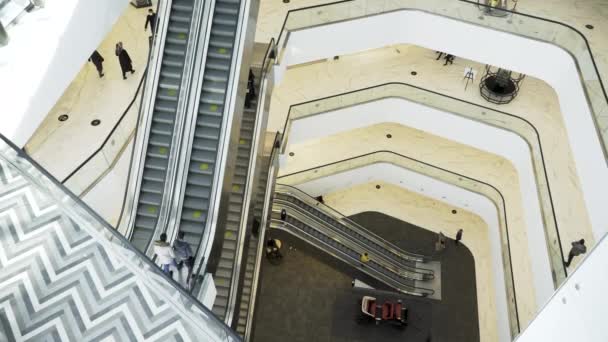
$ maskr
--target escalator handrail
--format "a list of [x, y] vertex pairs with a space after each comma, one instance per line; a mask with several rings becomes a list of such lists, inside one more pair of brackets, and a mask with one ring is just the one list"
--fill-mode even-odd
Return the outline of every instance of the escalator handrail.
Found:
[[271, 54], [274, 48], [274, 41], [272, 38], [263, 57], [257, 99], [256, 112], [254, 122], [254, 130], [252, 136], [249, 158], [248, 170], [244, 185], [244, 191], [240, 215], [235, 260], [233, 267], [229, 294], [225, 319], [225, 323], [231, 327], [234, 315], [238, 292], [238, 286], [240, 278], [247, 228], [252, 197], [254, 190], [254, 182], [258, 160], [257, 156], [260, 150], [260, 146], [263, 142], [261, 138], [264, 132], [264, 119], [267, 114], [265, 110], [266, 94], [268, 90], [267, 72], [272, 63], [270, 63], [271, 58]]
[[[434, 278], [434, 272], [428, 273], [418, 273], [414, 271], [408, 271], [415, 267], [399, 264], [394, 262], [385, 256], [379, 253], [374, 253], [374, 250], [363, 244], [359, 243], [354, 239], [342, 233], [331, 228], [324, 222], [301, 212], [297, 206], [292, 206], [275, 198], [273, 208], [273, 214], [276, 213], [280, 214], [281, 209], [290, 208], [287, 215], [311, 227], [329, 237], [338, 241], [349, 249], [357, 251], [361, 254], [364, 252], [368, 252], [373, 261], [381, 265], [386, 269], [400, 276], [413, 280], [420, 280], [418, 281], [430, 280]], [[433, 278], [423, 279], [427, 274], [433, 275]], [[403, 275], [399, 270], [403, 268], [408, 275]], [[417, 278], [415, 274], [421, 275]]]
[[[239, 76], [237, 70], [241, 63], [243, 56], [243, 46], [245, 42], [245, 28], [249, 19], [246, 10], [250, 4], [250, 0], [241, 0], [239, 8], [238, 19], [235, 32], [234, 42], [230, 59], [230, 66], [224, 101], [221, 128], [218, 140], [217, 152], [206, 220], [204, 230], [195, 251], [195, 263], [204, 263], [201, 272], [205, 272], [214, 241], [215, 232], [219, 216], [219, 210], [224, 182], [224, 177], [228, 156], [230, 140], [232, 133], [232, 124], [237, 102], [237, 93]], [[188, 175], [183, 178], [182, 186], [184, 190], [179, 201], [179, 209], [173, 213], [177, 220], [181, 220], [181, 212]], [[188, 163], [193, 147], [194, 129], [192, 129], [186, 154]], [[198, 114], [198, 107], [203, 90], [201, 81], [201, 87], [198, 93], [198, 97], [193, 108]], [[215, 4], [212, 11], [211, 22], [215, 11]]]
[[[430, 280], [423, 277], [428, 276], [434, 277], [434, 271], [426, 268], [408, 265], [401, 263], [397, 260], [398, 256], [394, 255], [389, 255], [383, 251], [378, 251], [374, 248], [366, 248], [371, 246], [366, 246], [364, 242], [360, 241], [350, 236], [332, 224], [304, 210], [296, 204], [283, 200], [275, 198], [273, 202], [280, 208], [289, 208], [288, 215], [293, 216], [292, 212], [297, 213], [299, 219], [306, 219], [316, 224], [315, 228], [322, 228], [340, 237], [346, 242], [343, 242], [353, 249], [357, 248], [363, 251], [367, 251], [374, 256], [376, 260], [380, 260], [385, 264], [386, 268], [401, 269], [405, 269], [408, 273], [413, 274], [412, 279], [423, 280]], [[409, 262], [416, 264], [416, 261], [406, 260]], [[415, 275], [419, 275], [419, 277], [415, 277]]]
[[[107, 234], [104, 238], [109, 241], [113, 239], [117, 240], [123, 247], [132, 253], [145, 264], [149, 266], [148, 270], [153, 272], [155, 277], [159, 277], [165, 281], [185, 299], [186, 299], [203, 314], [216, 322], [229, 336], [237, 341], [241, 341], [240, 337], [234, 333], [231, 328], [226, 325], [209, 309], [192, 296], [170, 277], [161, 271], [156, 264], [145, 255], [134, 247], [128, 240], [101, 217], [85, 203], [56, 179], [45, 169], [9, 140], [4, 135], [0, 134], [0, 139], [10, 147], [16, 154], [17, 158], [23, 159], [44, 177], [48, 182], [71, 200], [77, 204], [79, 209], [83, 211], [102, 226]], [[6, 157], [0, 155], [0, 158], [2, 158], [21, 171], [24, 176], [28, 178], [34, 185], [40, 189], [47, 189], [48, 187], [42, 184], [33, 176], [29, 170], [24, 170], [21, 166], [17, 165]], [[53, 195], [49, 195], [57, 201], [57, 205], [61, 207], [65, 210], [71, 211], [74, 215], [79, 216], [78, 218], [71, 217], [71, 219], [85, 219], [80, 217], [79, 213], [73, 213], [73, 209], [65, 208], [66, 204], [66, 200], [57, 200]], [[124, 259], [122, 253], [116, 253], [117, 257], [125, 262], [129, 264], [130, 260]], [[176, 300], [172, 295], [163, 298], [172, 302]], [[186, 313], [186, 317], [190, 316]]]
[[402, 251], [399, 248], [383, 238], [375, 234], [351, 219], [334, 208], [323, 203], [320, 203], [309, 194], [293, 186], [282, 184], [277, 184], [277, 191], [282, 193], [281, 187], [287, 188], [291, 191], [296, 192], [292, 196], [305, 202], [310, 205], [311, 201], [315, 202], [316, 207], [321, 208], [321, 211], [329, 216], [333, 216], [338, 221], [342, 221], [350, 229], [355, 231], [360, 234], [365, 236], [378, 244], [383, 246], [395, 254], [405, 259], [424, 262], [433, 259], [429, 256], [410, 252]]
[[[162, 57], [167, 35], [169, 19], [171, 12], [172, 0], [166, 0], [157, 2], [157, 25], [152, 47], [150, 49], [150, 55], [148, 63], [147, 77], [139, 109], [138, 118], [131, 156], [128, 178], [129, 179], [125, 191], [128, 195], [122, 206], [120, 218], [116, 225], [118, 229], [122, 224], [126, 225], [124, 231], [125, 236], [130, 240], [133, 233], [137, 212], [139, 196], [142, 180], [149, 135], [152, 122], [152, 113], [154, 105], [154, 101], [160, 77], [160, 71], [162, 64]], [[125, 217], [122, 213], [126, 213]], [[124, 223], [122, 222], [124, 216]]]
[[195, 76], [196, 64], [198, 57], [200, 27], [201, 21], [195, 19], [200, 18], [204, 18], [204, 13], [207, 1], [203, 0], [194, 0], [192, 19], [190, 26], [187, 46], [185, 52], [184, 67], [180, 85], [176, 113], [176, 119], [172, 137], [171, 148], [163, 192], [162, 200], [159, 212], [155, 231], [149, 240], [146, 249], [146, 255], [153, 255], [153, 241], [164, 232], [171, 217], [172, 210], [175, 206], [175, 199], [177, 185], [177, 181], [180, 177], [178, 170], [180, 165], [179, 161], [179, 157], [181, 153], [186, 119], [192, 114], [189, 110], [188, 102], [191, 91], [191, 85]]
[[[191, 86], [188, 90], [187, 107], [187, 111], [191, 115], [185, 118], [184, 123], [183, 135], [180, 139], [182, 148], [180, 149], [178, 157], [178, 171], [175, 178], [175, 183], [173, 198], [168, 218], [163, 227], [162, 231], [166, 233], [169, 241], [175, 241], [178, 235], [179, 225], [181, 218], [181, 213], [187, 180], [192, 147], [191, 144], [194, 138], [194, 130], [196, 127], [198, 104], [204, 76], [204, 67], [209, 46], [214, 11], [216, 0], [206, 0], [204, 3], [204, 12], [199, 21], [198, 27], [202, 29], [204, 23], [204, 32], [197, 32], [195, 55]], [[198, 269], [202, 268], [205, 258], [195, 259], [194, 265], [198, 265]], [[198, 272], [192, 275], [193, 279], [198, 279]]]
[[253, 273], [248, 311], [247, 316], [248, 318], [245, 326], [244, 341], [250, 341], [253, 323], [252, 320], [255, 310], [255, 306], [259, 284], [259, 278], [265, 242], [264, 239], [266, 228], [269, 224], [273, 191], [277, 170], [277, 161], [280, 148], [281, 134], [277, 132], [274, 138], [269, 160], [267, 179], [263, 197], [263, 204], [257, 250]]
[[[540, 154], [540, 161], [543, 171], [543, 177], [547, 187], [548, 198], [551, 210], [552, 221], [556, 228], [557, 242], [562, 259], [565, 259], [561, 242], [561, 238], [552, 193], [544, 156], [543, 148], [538, 129], [528, 120], [524, 117], [502, 111], [497, 109], [484, 106], [451, 96], [403, 82], [389, 82], [381, 84], [328, 96], [291, 105], [284, 123], [283, 130], [284, 137], [282, 143], [283, 153], [288, 145], [289, 133], [289, 125], [291, 121], [291, 117], [292, 109], [299, 106], [321, 101], [328, 100], [347, 95], [374, 90], [375, 89], [393, 85], [398, 86], [410, 87], [415, 89], [463, 103], [472, 106], [495, 112], [501, 115], [521, 121], [525, 125], [530, 127], [534, 131]], [[569, 276], [565, 267], [563, 270], [565, 277]]]
[[[370, 156], [376, 154], [384, 153], [394, 155], [398, 157], [413, 161], [422, 165], [449, 173], [459, 177], [473, 181], [487, 187], [498, 194], [501, 200], [502, 205], [500, 209], [498, 203], [496, 203], [498, 212], [502, 211], [501, 215], [504, 216], [505, 233], [506, 237], [507, 253], [502, 253], [508, 255], [508, 261], [511, 279], [511, 286], [513, 293], [513, 303], [515, 311], [515, 319], [517, 326], [517, 331], [521, 331], [519, 320], [516, 291], [513, 270], [511, 254], [511, 243], [510, 245], [508, 222], [504, 196], [502, 194], [499, 189], [490, 184], [474, 178], [448, 170], [432, 164], [425, 162], [388, 150], [379, 150], [368, 153], [321, 165], [298, 171], [278, 177], [278, 179], [284, 178], [298, 174], [301, 174], [343, 163]], [[480, 195], [485, 196], [484, 194], [479, 192]]]
[[[326, 252], [330, 251], [320, 248], [319, 244], [325, 245], [327, 249], [334, 251], [331, 255], [353, 266], [362, 264], [358, 260], [354, 260], [351, 256], [344, 256], [345, 253], [323, 241], [288, 222], [283, 221], [272, 218], [270, 224], [271, 228], [285, 231], [302, 239], [302, 235], [317, 242], [317, 243], [308, 242], [314, 246]], [[418, 287], [399, 282], [378, 271], [371, 267], [355, 267], [365, 273], [375, 273], [369, 275], [375, 278], [394, 288], [400, 292], [411, 295], [418, 296], [433, 295], [435, 291], [431, 289]], [[414, 290], [412, 291], [403, 288], [410, 288]], [[294, 232], [300, 232], [300, 234], [294, 234]], [[422, 292], [416, 292], [416, 290], [422, 290]], [[289, 227], [292, 229], [285, 229]]]
[[[574, 27], [568, 24], [555, 20], [541, 17], [516, 11], [515, 9], [501, 9], [501, 11], [505, 12], [509, 15], [513, 16], [515, 15], [544, 22], [550, 24], [561, 26], [573, 31], [576, 35], [581, 37], [589, 53], [595, 73], [599, 82], [602, 93], [606, 103], [608, 104], [608, 95], [605, 87], [591, 48], [586, 36], [580, 31]], [[294, 9], [289, 10], [286, 15], [279, 34], [276, 40], [278, 48], [280, 48], [282, 37], [289, 37], [289, 31], [286, 27], [289, 17], [293, 13], [330, 6], [345, 3], [352, 2], [358, 0], [343, 0], [339, 1]], [[490, 5], [483, 4], [470, 0], [456, 0], [458, 1], [472, 6], [490, 8]], [[277, 57], [280, 52], [277, 50]], [[285, 45], [286, 41], [282, 44]]]

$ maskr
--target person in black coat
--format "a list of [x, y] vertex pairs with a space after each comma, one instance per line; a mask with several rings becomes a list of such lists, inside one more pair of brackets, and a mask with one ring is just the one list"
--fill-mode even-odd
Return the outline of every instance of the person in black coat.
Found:
[[148, 14], [146, 18], [145, 27], [144, 29], [147, 30], [148, 24], [150, 25], [152, 35], [154, 35], [156, 28], [157, 18], [157, 14], [152, 10], [154, 9], [149, 9], [148, 12]]
[[126, 72], [130, 72], [133, 74], [135, 71], [132, 66], [132, 61], [129, 55], [125, 49], [124, 49], [121, 41], [116, 44], [116, 48], [115, 53], [119, 60], [120, 65], [123, 77], [123, 79], [126, 79]]
[[104, 62], [104, 58], [101, 56], [97, 50], [95, 50], [92, 54], [88, 60], [94, 64], [99, 74], [100, 79], [104, 76], [102, 63]]

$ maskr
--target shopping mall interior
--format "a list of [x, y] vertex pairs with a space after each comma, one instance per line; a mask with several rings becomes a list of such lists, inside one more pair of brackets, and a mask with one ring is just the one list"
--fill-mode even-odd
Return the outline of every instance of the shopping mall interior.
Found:
[[605, 208], [608, 177], [608, 2], [603, 0], [129, 0], [0, 0], [0, 341], [306, 341], [369, 342], [373, 341], [454, 342], [608, 341], [608, 329], [600, 320], [608, 314], [608, 240], [608, 212]]

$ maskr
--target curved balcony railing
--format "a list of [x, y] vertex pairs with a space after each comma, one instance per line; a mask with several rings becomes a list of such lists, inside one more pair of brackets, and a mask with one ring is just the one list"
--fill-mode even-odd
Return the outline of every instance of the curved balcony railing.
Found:
[[293, 121], [339, 109], [388, 98], [400, 98], [427, 106], [512, 132], [523, 138], [529, 147], [536, 181], [545, 231], [545, 236], [553, 277], [554, 286], [558, 287], [567, 277], [567, 271], [563, 263], [564, 257], [559, 228], [554, 207], [552, 193], [539, 132], [533, 124], [523, 117], [476, 104], [460, 99], [422, 88], [403, 83], [388, 83], [380, 85], [297, 104], [291, 106], [283, 129], [284, 137], [281, 145], [284, 153], [289, 141], [289, 135]]
[[504, 274], [506, 293], [510, 327], [512, 336], [518, 335], [520, 326], [516, 293], [516, 281], [514, 276], [511, 258], [511, 246], [509, 238], [509, 228], [507, 218], [507, 212], [504, 197], [498, 189], [488, 183], [403, 155], [390, 151], [378, 151], [366, 154], [280, 176], [276, 180], [282, 184], [295, 185], [366, 166], [379, 163], [388, 163], [409, 170], [481, 195], [489, 199], [496, 207], [500, 230], [502, 261], [505, 269]]
[[504, 9], [500, 9], [508, 14], [506, 18], [480, 15], [480, 9], [492, 7], [475, 1], [463, 0], [448, 1], [440, 0], [345, 0], [332, 3], [290, 10], [285, 19], [277, 40], [277, 63], [280, 64], [291, 32], [317, 26], [366, 17], [394, 11], [410, 9], [437, 15], [476, 25], [533, 39], [561, 47], [574, 57], [586, 95], [594, 116], [593, 120], [605, 155], [608, 144], [608, 121], [604, 119], [608, 112], [608, 97], [589, 44], [584, 35], [572, 26], [556, 21]]

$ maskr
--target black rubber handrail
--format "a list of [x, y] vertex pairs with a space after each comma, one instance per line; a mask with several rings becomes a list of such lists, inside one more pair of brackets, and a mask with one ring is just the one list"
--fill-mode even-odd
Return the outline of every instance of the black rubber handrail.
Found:
[[[573, 31], [583, 39], [590, 56], [594, 69], [599, 81], [605, 101], [608, 106], [608, 96], [597, 66], [597, 64], [593, 55], [592, 50], [585, 35], [577, 29], [570, 25], [560, 22], [560, 21], [544, 18], [537, 16], [507, 9], [501, 9], [499, 10], [513, 15], [517, 15], [558, 25], [565, 27]], [[352, 2], [358, 0], [343, 0], [334, 2], [305, 7], [289, 10], [286, 15], [278, 37], [276, 41], [280, 43], [282, 37], [286, 29], [286, 24], [291, 13], [308, 10], [313, 8], [317, 8], [335, 5], [338, 4]], [[492, 6], [478, 3], [468, 0], [457, 0], [457, 1], [479, 7], [493, 8]]]
[[[280, 183], [276, 183], [278, 185], [292, 189], [298, 193], [311, 199], [315, 201], [324, 208], [326, 208], [340, 218], [335, 221], [343, 220], [349, 223], [354, 225], [358, 228], [363, 229], [367, 233], [373, 237], [382, 240], [386, 240], [382, 238], [371, 232], [336, 209], [324, 203], [318, 202], [319, 201], [306, 192], [299, 189], [293, 186]], [[418, 258], [423, 262], [431, 260], [431, 257], [425, 255], [407, 252], [403, 251], [402, 253], [413, 257]], [[289, 196], [297, 198], [298, 196], [290, 195]], [[283, 177], [283, 176], [277, 178], [279, 179]], [[320, 211], [326, 215], [323, 211]]]
[[[381, 277], [369, 275], [377, 279], [390, 279], [390, 281], [381, 281], [403, 293], [415, 296], [424, 297], [435, 294], [435, 290], [429, 288], [419, 287], [415, 285], [415, 281], [408, 279], [407, 280], [414, 282], [414, 285], [409, 285], [386, 274], [372, 267], [366, 267], [363, 272], [366, 273], [372, 271], [375, 273], [380, 275]], [[284, 228], [287, 226], [291, 226], [295, 231], [300, 232], [311, 239], [317, 241], [326, 246], [328, 249], [339, 250], [326, 242], [316, 237], [296, 226], [292, 222], [288, 222], [275, 219], [271, 219], [270, 226], [273, 229], [286, 231], [300, 239], [305, 240], [304, 238], [297, 235], [290, 229]], [[371, 259], [370, 261], [376, 264], [381, 268], [401, 279], [405, 278]], [[296, 218], [289, 216], [294, 220], [318, 232], [320, 231]], [[328, 253], [352, 265], [352, 263], [339, 257], [333, 253]], [[317, 244], [305, 241], [320, 249], [324, 249], [317, 245]], [[347, 255], [344, 251], [340, 251], [340, 254]], [[345, 246], [340, 242], [345, 248], [350, 249], [348, 246]], [[331, 240], [334, 240], [322, 233], [321, 233]], [[399, 285], [393, 284], [395, 283], [399, 283]], [[403, 289], [408, 287], [408, 290]], [[274, 222], [275, 227], [272, 226]]]
[[[336, 234], [341, 236], [345, 236], [361, 246], [357, 240], [341, 231], [334, 224], [327, 222], [321, 218], [315, 216], [297, 203], [282, 199], [276, 198], [273, 202], [276, 205], [285, 209], [289, 209], [310, 220], [328, 227], [327, 230], [330, 230]], [[434, 271], [430, 269], [403, 264], [397, 261], [389, 259], [396, 259], [397, 255], [389, 256], [385, 253], [381, 253], [381, 259], [385, 259], [394, 265], [414, 275], [420, 275], [420, 278], [410, 278], [416, 280], [429, 280], [434, 278]], [[293, 196], [278, 192], [275, 192], [275, 195], [281, 195], [289, 197], [298, 198]], [[405, 260], [415, 265], [415, 261]], [[286, 214], [290, 215], [290, 211]]]
[[[147, 77], [147, 73], [149, 62], [149, 57], [142, 76], [137, 87], [135, 92], [131, 100], [113, 127], [107, 135], [100, 146], [83, 161], [67, 176], [60, 182], [64, 184], [87, 164], [91, 160], [104, 149], [110, 139], [129, 111], [136, 100], [138, 96]], [[139, 122], [139, 119], [136, 124], [136, 126]]]
[[509, 234], [507, 214], [504, 196], [502, 194], [497, 188], [490, 184], [474, 178], [425, 162], [391, 151], [383, 150], [376, 151], [356, 156], [302, 170], [278, 177], [278, 179], [309, 172], [318, 169], [329, 167], [338, 164], [370, 156], [371, 155], [382, 153], [387, 153], [392, 154], [398, 157], [413, 161], [426, 166], [445, 172], [455, 175], [462, 178], [470, 180], [489, 187], [498, 193], [502, 202], [502, 210], [504, 215], [507, 244], [512, 285], [516, 319], [518, 332], [521, 331], [520, 328], [519, 318], [516, 295], [516, 291], [513, 270]]
[[[262, 61], [262, 72], [260, 78], [260, 86], [268, 72], [269, 68], [272, 64], [270, 62], [267, 66], [266, 63], [275, 58], [274, 52], [275, 50], [275, 42], [272, 38], [267, 47], [266, 52]], [[254, 123], [253, 124], [254, 128], [263, 112], [263, 108], [261, 108], [261, 111], [257, 111], [255, 117]], [[195, 255], [197, 254], [203, 239], [202, 235], [196, 250]], [[200, 267], [196, 274], [196, 279], [200, 278], [200, 273], [201, 269]], [[247, 188], [247, 177], [243, 189]], [[278, 131], [276, 136], [275, 134], [275, 142], [278, 137]], [[258, 97], [261, 96], [258, 92]], [[252, 148], [253, 151], [253, 145]]]
[[[545, 159], [539, 132], [537, 128], [529, 121], [525, 118], [496, 109], [488, 107], [448, 95], [424, 88], [403, 82], [389, 82], [383, 84], [371, 86], [325, 97], [311, 100], [291, 105], [283, 127], [283, 140], [282, 145], [286, 147], [287, 143], [288, 134], [285, 134], [291, 117], [292, 109], [294, 107], [347, 95], [392, 85], [399, 85], [413, 88], [449, 99], [487, 110], [519, 120], [530, 127], [534, 130], [539, 147], [544, 178], [547, 185], [547, 189], [551, 206], [551, 214], [556, 227], [557, 241], [561, 258], [564, 261], [564, 256], [556, 213], [554, 207], [553, 198], [547, 172]], [[563, 269], [565, 277], [568, 277], [567, 269], [564, 267]], [[518, 132], [513, 132], [517, 134], [521, 136]], [[500, 128], [506, 130], [506, 128]]]

